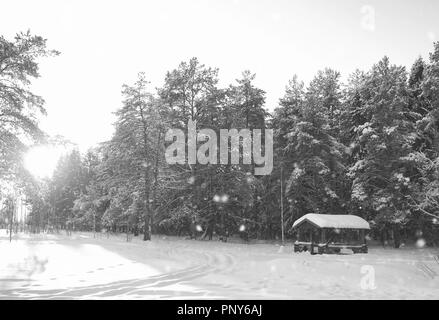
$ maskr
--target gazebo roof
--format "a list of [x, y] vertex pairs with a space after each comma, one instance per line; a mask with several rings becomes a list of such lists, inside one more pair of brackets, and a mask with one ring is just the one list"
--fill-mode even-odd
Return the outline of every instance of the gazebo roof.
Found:
[[339, 215], [321, 214], [317, 214], [311, 213], [303, 216], [294, 222], [293, 227], [294, 229], [306, 221], [314, 225], [319, 228], [349, 229], [370, 229], [369, 223], [362, 218], [354, 215]]

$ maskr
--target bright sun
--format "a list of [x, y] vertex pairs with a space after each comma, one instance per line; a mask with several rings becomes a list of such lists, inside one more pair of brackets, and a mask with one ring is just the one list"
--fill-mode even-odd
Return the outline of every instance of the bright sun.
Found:
[[56, 166], [59, 159], [66, 151], [63, 147], [45, 146], [38, 146], [40, 147], [35, 147], [29, 150], [24, 159], [27, 170], [34, 176], [38, 178], [46, 178], [51, 177], [54, 171]]

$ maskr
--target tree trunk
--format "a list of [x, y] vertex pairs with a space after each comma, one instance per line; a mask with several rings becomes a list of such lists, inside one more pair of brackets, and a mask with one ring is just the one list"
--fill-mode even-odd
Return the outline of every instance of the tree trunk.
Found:
[[151, 240], [151, 216], [149, 200], [149, 191], [146, 196], [145, 205], [144, 224], [144, 235], [143, 239], [144, 241], [148, 241]]
[[10, 243], [12, 240], [13, 224], [14, 209], [14, 205], [12, 201], [11, 200], [10, 209], [10, 213], [11, 211], [10, 218], [10, 224], [9, 237]]
[[142, 240], [147, 241], [151, 240], [151, 221], [152, 223], [151, 214], [150, 195], [148, 175], [149, 176], [147, 169], [145, 170], [144, 179], [145, 179], [144, 184], [145, 202], [144, 207], [145, 205], [144, 212], [144, 236]]
[[157, 215], [157, 211], [158, 207], [157, 202], [157, 193], [158, 181], [159, 161], [159, 150], [161, 138], [161, 133], [159, 128], [159, 130], [157, 140], [155, 159], [154, 170], [154, 178], [152, 194], [153, 206], [152, 211], [150, 217], [150, 233], [152, 233], [153, 219], [153, 217]]
[[394, 247], [396, 248], [400, 248], [401, 242], [400, 231], [398, 226], [396, 224], [393, 228], [393, 233]]
[[[149, 169], [149, 163], [145, 170], [144, 175], [144, 191], [145, 195], [144, 230], [144, 236], [142, 240], [147, 241], [151, 240], [151, 225], [152, 221], [151, 217], [152, 217], [150, 202]], [[143, 143], [144, 159], [147, 160], [148, 150], [148, 137], [146, 119], [145, 121], [143, 106], [140, 109], [140, 114], [142, 122], [143, 136]]]

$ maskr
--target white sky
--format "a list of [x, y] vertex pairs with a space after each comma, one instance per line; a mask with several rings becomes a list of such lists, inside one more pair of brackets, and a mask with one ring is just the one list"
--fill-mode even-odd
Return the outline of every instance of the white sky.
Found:
[[[49, 47], [61, 51], [61, 56], [45, 60], [41, 64], [41, 78], [34, 83], [34, 90], [44, 97], [49, 115], [42, 122], [42, 127], [52, 134], [60, 134], [77, 143], [82, 151], [96, 143], [110, 138], [112, 131], [113, 113], [121, 104], [121, 87], [123, 83], [131, 83], [139, 71], [144, 71], [154, 87], [161, 86], [166, 72], [178, 66], [179, 62], [196, 56], [206, 65], [219, 68], [221, 85], [226, 85], [237, 79], [245, 68], [257, 74], [257, 84], [267, 92], [267, 109], [272, 110], [283, 93], [286, 83], [296, 73], [303, 81], [309, 81], [320, 68], [331, 67], [341, 72], [345, 77], [357, 68], [367, 69], [385, 55], [389, 56], [392, 62], [410, 67], [419, 54], [426, 58], [434, 40], [439, 40], [439, 0], [413, 1], [297, 0], [209, 0], [186, 1], [178, 0], [142, 1], [127, 0], [121, 1], [66, 1], [62, 0], [44, 1], [1, 0], [0, 34], [10, 38], [18, 31], [29, 30], [48, 39]], [[375, 10], [375, 24], [365, 24], [364, 6]]]

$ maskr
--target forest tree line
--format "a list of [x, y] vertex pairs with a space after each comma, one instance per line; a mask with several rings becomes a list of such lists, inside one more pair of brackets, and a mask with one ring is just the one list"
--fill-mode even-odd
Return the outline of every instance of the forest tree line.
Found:
[[[412, 241], [422, 237], [430, 245], [439, 244], [439, 43], [435, 43], [428, 61], [418, 58], [410, 69], [392, 64], [386, 56], [366, 71], [357, 70], [343, 83], [339, 72], [329, 68], [319, 71], [308, 85], [293, 76], [273, 112], [267, 112], [264, 90], [255, 85], [255, 74], [245, 70], [240, 78], [226, 88], [218, 85], [218, 69], [206, 66], [194, 58], [182, 63], [166, 74], [163, 87], [151, 90], [145, 73], [140, 73], [135, 83], [122, 86], [123, 103], [117, 111], [112, 138], [83, 154], [75, 150], [61, 158], [52, 178], [39, 182], [23, 172], [19, 179], [31, 210], [27, 223], [34, 232], [51, 227], [70, 230], [121, 231], [143, 236], [143, 240], [150, 240], [153, 234], [188, 235], [205, 239], [222, 238], [238, 234], [248, 239], [275, 239], [281, 236], [281, 206], [287, 238], [293, 236], [291, 228], [294, 221], [306, 213], [339, 214], [355, 214], [368, 220], [372, 226], [371, 236], [382, 241], [392, 240], [397, 248], [402, 241]], [[165, 140], [166, 131], [172, 127], [186, 131], [189, 120], [196, 121], [198, 129], [209, 128], [217, 132], [221, 129], [274, 129], [274, 165], [271, 175], [254, 176], [254, 164], [227, 165], [219, 164], [167, 164], [164, 151], [170, 142]], [[20, 172], [2, 158], [0, 164], [2, 172]], [[1, 99], [0, 122], [4, 119]]]

